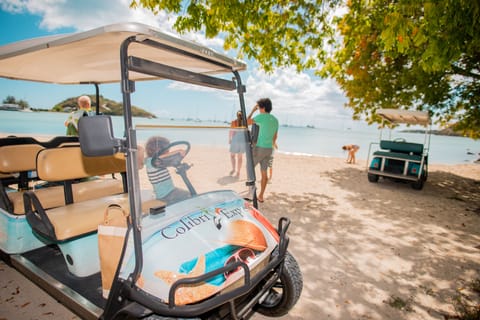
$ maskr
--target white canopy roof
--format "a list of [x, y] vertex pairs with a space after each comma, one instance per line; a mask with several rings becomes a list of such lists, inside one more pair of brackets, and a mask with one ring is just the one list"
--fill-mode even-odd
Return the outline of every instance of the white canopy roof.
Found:
[[[132, 43], [129, 48], [129, 54], [145, 59], [176, 67], [181, 69], [204, 74], [215, 74], [228, 73], [234, 70], [246, 70], [246, 64], [242, 62], [218, 53], [204, 46], [169, 35], [145, 25], [137, 23], [122, 23], [102, 27], [88, 31], [71, 34], [50, 36], [17, 42], [0, 47], [0, 77], [15, 79], [64, 84], [95, 83], [106, 83], [117, 82], [121, 80], [120, 64], [120, 46], [125, 39], [131, 36], [136, 36], [138, 41], [149, 39], [189, 53], [195, 53], [197, 57], [179, 54], [170, 50], [154, 48], [136, 43]], [[130, 80], [141, 80], [154, 79], [156, 77], [130, 72]]]
[[393, 123], [401, 123], [419, 125], [427, 126], [430, 122], [430, 118], [428, 112], [420, 111], [415, 111], [395, 109], [380, 109], [375, 112], [383, 118]]

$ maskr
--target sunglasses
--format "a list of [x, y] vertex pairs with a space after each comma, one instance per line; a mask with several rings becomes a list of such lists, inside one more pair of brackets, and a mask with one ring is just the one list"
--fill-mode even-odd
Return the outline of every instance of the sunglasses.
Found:
[[[237, 262], [243, 262], [247, 264], [253, 260], [256, 256], [254, 252], [251, 249], [247, 248], [241, 248], [233, 253], [225, 262], [224, 266]], [[242, 268], [240, 267], [239, 267], [234, 270], [228, 271], [224, 273], [224, 275], [226, 279], [232, 274], [240, 270]]]

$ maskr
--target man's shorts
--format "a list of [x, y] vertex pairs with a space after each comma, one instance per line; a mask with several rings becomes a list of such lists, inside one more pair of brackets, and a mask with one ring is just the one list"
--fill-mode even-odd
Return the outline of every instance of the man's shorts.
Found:
[[253, 147], [253, 156], [254, 168], [259, 162], [260, 164], [260, 168], [262, 171], [266, 171], [269, 167], [269, 163], [273, 150], [272, 148]]

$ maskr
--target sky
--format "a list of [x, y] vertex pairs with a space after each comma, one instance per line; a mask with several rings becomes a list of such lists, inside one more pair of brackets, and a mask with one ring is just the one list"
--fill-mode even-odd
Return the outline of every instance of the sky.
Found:
[[[48, 35], [84, 31], [104, 25], [121, 22], [138, 22], [152, 26], [162, 31], [175, 33], [172, 28], [175, 18], [162, 12], [155, 16], [149, 10], [129, 8], [130, 0], [0, 0], [0, 46], [16, 41]], [[273, 106], [272, 114], [276, 115], [281, 123], [291, 125], [326, 127], [335, 125], [339, 122], [351, 123], [352, 110], [344, 108], [346, 98], [334, 81], [329, 79], [321, 79], [310, 73], [298, 73], [292, 69], [279, 69], [271, 74], [265, 74], [255, 61], [247, 61], [248, 69], [241, 73], [242, 81], [247, 87], [245, 98], [248, 112], [259, 98], [268, 97], [272, 100]], [[132, 103], [161, 117], [174, 118], [192, 118], [222, 120], [232, 120], [239, 105], [237, 96], [192, 87], [166, 81], [153, 81], [155, 82], [137, 84], [139, 94], [132, 99]], [[63, 86], [5, 79], [0, 78], [0, 103], [9, 95], [27, 101], [33, 108], [50, 108], [65, 99], [84, 94], [95, 94], [94, 86]], [[192, 33], [181, 36], [236, 58], [236, 51], [225, 52], [222, 47], [223, 42], [221, 38], [207, 39], [200, 33]], [[118, 84], [100, 86], [100, 93], [105, 97], [119, 102], [122, 98]]]

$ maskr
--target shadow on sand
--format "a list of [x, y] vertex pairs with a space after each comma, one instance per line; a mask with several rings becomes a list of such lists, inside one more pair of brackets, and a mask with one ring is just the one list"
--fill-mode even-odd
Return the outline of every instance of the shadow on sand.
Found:
[[[419, 191], [413, 190], [408, 184], [382, 179], [377, 183], [368, 183], [365, 171], [355, 168], [343, 168], [318, 177], [320, 183], [329, 183], [332, 188], [327, 194], [304, 193], [300, 195], [291, 195], [283, 193], [270, 193], [267, 201], [259, 207], [273, 222], [284, 215], [293, 221], [289, 233], [291, 238], [290, 249], [301, 267], [304, 279], [304, 289], [299, 303], [285, 319], [443, 319], [456, 314], [451, 301], [458, 293], [458, 288], [464, 288], [467, 282], [480, 277], [480, 182], [443, 172], [431, 172], [423, 190]], [[339, 189], [345, 191], [338, 197], [334, 191]], [[390, 303], [396, 299], [404, 303], [397, 305]]]

